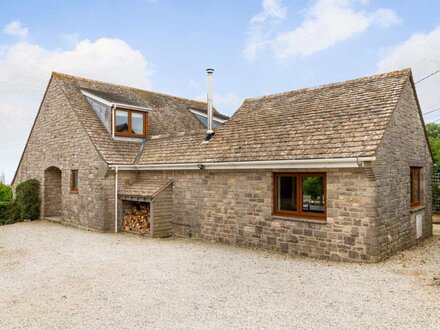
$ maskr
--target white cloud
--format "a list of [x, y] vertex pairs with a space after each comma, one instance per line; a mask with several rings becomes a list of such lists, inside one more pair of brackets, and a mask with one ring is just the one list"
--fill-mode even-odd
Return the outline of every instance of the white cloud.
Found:
[[388, 9], [378, 9], [376, 12], [368, 13], [362, 10], [355, 10], [354, 5], [359, 1], [349, 0], [318, 0], [316, 4], [305, 11], [305, 18], [299, 27], [292, 31], [282, 33], [277, 36], [274, 44], [275, 56], [282, 59], [286, 58], [300, 56], [307, 56], [328, 48], [339, 42], [346, 40], [355, 35], [365, 31], [374, 24], [384, 27], [399, 23], [399, 19], [396, 13]]
[[265, 22], [268, 18], [283, 19], [287, 16], [286, 15], [287, 10], [282, 4], [281, 0], [263, 0], [262, 4], [263, 10], [263, 11], [253, 17], [250, 22], [253, 24], [261, 23]]
[[249, 60], [255, 59], [258, 54], [267, 49], [271, 49], [274, 53], [275, 57], [279, 59], [285, 59], [311, 55], [315, 53], [326, 49], [340, 42], [366, 31], [369, 27], [376, 26], [384, 28], [400, 23], [400, 19], [394, 11], [386, 8], [380, 8], [372, 12], [366, 12], [361, 8], [368, 2], [364, 0], [317, 0], [313, 5], [303, 10], [304, 20], [293, 30], [281, 32], [280, 26], [269, 25], [269, 18], [276, 18], [279, 22], [286, 17], [285, 13], [281, 15], [264, 15], [265, 11], [252, 18], [243, 54]]
[[255, 59], [259, 53], [263, 51], [270, 43], [269, 39], [274, 25], [276, 25], [285, 19], [287, 15], [287, 9], [282, 4], [281, 0], [263, 0], [262, 3], [263, 11], [254, 16], [250, 21], [250, 26], [247, 32], [247, 39], [243, 51], [243, 55], [247, 60], [251, 61]]
[[28, 29], [26, 27], [22, 26], [20, 21], [19, 20], [15, 20], [6, 25], [3, 30], [4, 33], [14, 36], [17, 36], [23, 38], [27, 37], [28, 33]]
[[20, 42], [11, 46], [0, 46], [4, 49], [3, 54], [0, 58], [0, 99], [2, 100], [0, 108], [0, 172], [4, 170], [7, 176], [7, 181], [11, 180], [37, 111], [52, 70], [99, 80], [150, 89], [152, 72], [148, 62], [140, 52], [132, 48], [120, 39], [101, 38], [95, 41], [83, 40], [77, 43], [72, 50], [49, 50], [37, 45], [25, 42]]
[[[389, 50], [382, 60], [378, 64], [378, 70], [381, 72], [409, 67], [412, 69], [415, 81], [417, 81], [439, 69], [440, 69], [440, 25], [428, 33], [421, 33], [413, 34], [409, 39]], [[423, 111], [426, 112], [440, 107], [440, 73], [423, 81], [416, 85], [418, 97]], [[426, 119], [439, 119], [439, 112], [435, 115], [427, 115]]]
[[379, 9], [371, 16], [373, 25], [374, 24], [376, 24], [381, 27], [386, 28], [393, 25], [397, 25], [402, 23], [401, 19], [399, 17], [395, 11], [388, 9], [380, 8], [382, 9]]

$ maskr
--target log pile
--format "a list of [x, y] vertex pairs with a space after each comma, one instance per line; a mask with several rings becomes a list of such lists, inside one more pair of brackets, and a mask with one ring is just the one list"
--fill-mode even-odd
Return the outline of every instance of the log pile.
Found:
[[125, 203], [124, 207], [123, 226], [125, 231], [136, 232], [142, 234], [150, 234], [150, 203]]

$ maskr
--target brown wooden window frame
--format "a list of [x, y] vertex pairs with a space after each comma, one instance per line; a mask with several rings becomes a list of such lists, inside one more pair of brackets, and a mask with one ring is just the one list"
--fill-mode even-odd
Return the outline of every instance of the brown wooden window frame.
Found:
[[[423, 185], [422, 178], [422, 167], [410, 167], [410, 207], [412, 208], [417, 207], [423, 205], [423, 194], [422, 183]], [[414, 200], [415, 196], [415, 189], [418, 189], [418, 200]], [[418, 180], [418, 187], [416, 187], [415, 181], [417, 176]]]
[[[148, 122], [148, 112], [134, 110], [123, 108], [117, 108], [113, 110], [115, 111], [114, 116], [113, 130], [115, 136], [127, 137], [146, 138], [147, 134]], [[128, 132], [117, 132], [116, 127], [116, 121], [117, 111], [127, 112], [128, 114]], [[142, 134], [136, 134], [130, 133], [132, 130], [132, 113], [138, 113], [143, 115], [143, 129], [144, 133]]]
[[[274, 179], [273, 210], [273, 214], [279, 216], [296, 218], [300, 218], [320, 220], [325, 221], [327, 216], [327, 194], [326, 177], [326, 173], [320, 172], [311, 173], [304, 172], [299, 173], [274, 173], [273, 177]], [[323, 177], [324, 185], [324, 196], [323, 200], [324, 206], [324, 213], [320, 214], [311, 212], [304, 212], [303, 209], [302, 182], [302, 178], [308, 176], [319, 176]], [[281, 210], [278, 209], [278, 178], [283, 176], [296, 177], [296, 199], [297, 211], [293, 211]]]
[[[79, 181], [78, 170], [71, 170], [71, 181], [70, 179], [71, 187], [71, 192], [76, 193], [78, 193], [78, 185]], [[76, 176], [76, 181], [75, 179]]]

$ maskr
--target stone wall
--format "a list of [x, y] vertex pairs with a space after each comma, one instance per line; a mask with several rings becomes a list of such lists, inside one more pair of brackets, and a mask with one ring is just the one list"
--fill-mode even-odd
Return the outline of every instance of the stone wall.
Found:
[[173, 178], [173, 222], [175, 236], [190, 236], [251, 247], [273, 250], [294, 255], [310, 256], [342, 261], [375, 261], [378, 253], [371, 245], [371, 226], [376, 215], [375, 204], [375, 183], [368, 176], [364, 169], [355, 169], [337, 170], [327, 170], [327, 221], [285, 218], [273, 215], [273, 173], [269, 171], [212, 171], [208, 170], [192, 171], [157, 171], [121, 172], [120, 184], [128, 184], [134, 180], [142, 180], [148, 176], [156, 178]]
[[[42, 103], [40, 111], [35, 123], [16, 175], [13, 186], [29, 178], [37, 178], [41, 184], [42, 208], [42, 218], [46, 214], [51, 215], [52, 212], [44, 196], [49, 196], [54, 193], [59, 195], [59, 191], [53, 192], [47, 190], [52, 188], [50, 183], [45, 184], [45, 170], [51, 167], [56, 167], [62, 171], [61, 179], [62, 221], [79, 226], [103, 230], [109, 229], [109, 223], [103, 220], [111, 218], [113, 213], [107, 210], [113, 210], [113, 175], [107, 176], [107, 166], [100, 156], [91, 142], [86, 132], [77, 119], [75, 114], [55, 79], [52, 79]], [[78, 169], [79, 179], [79, 192], [75, 193], [70, 193], [70, 181], [71, 169]]]
[[[410, 82], [408, 82], [398, 106], [393, 115], [376, 154], [377, 159], [373, 164], [373, 173], [377, 183], [377, 208], [378, 212], [377, 223], [377, 231], [374, 244], [380, 252], [380, 259], [384, 259], [399, 250], [410, 247], [416, 243], [416, 233], [415, 214], [423, 214], [423, 238], [430, 236], [432, 232], [432, 211], [431, 188], [431, 177], [433, 165], [420, 116]], [[422, 173], [423, 177], [424, 206], [414, 209], [410, 208], [410, 166], [423, 167]]]

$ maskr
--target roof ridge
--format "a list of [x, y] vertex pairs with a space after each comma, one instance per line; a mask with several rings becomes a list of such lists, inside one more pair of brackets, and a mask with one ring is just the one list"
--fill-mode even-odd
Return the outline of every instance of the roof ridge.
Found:
[[254, 101], [262, 99], [282, 96], [295, 93], [299, 93], [325, 88], [340, 86], [351, 83], [354, 83], [374, 80], [383, 77], [403, 75], [411, 75], [411, 68], [406, 68], [404, 69], [398, 70], [376, 74], [371, 76], [365, 76], [338, 82], [331, 83], [314, 86], [283, 92], [254, 97], [246, 98], [245, 101]]
[[140, 92], [156, 94], [177, 99], [195, 102], [202, 104], [206, 104], [207, 106], [207, 102], [202, 101], [194, 99], [187, 98], [173, 95], [161, 92], [159, 92], [143, 89], [136, 87], [128, 86], [114, 83], [106, 82], [99, 80], [86, 78], [53, 71], [52, 76], [57, 79], [65, 79], [65, 78], [85, 81], [86, 82], [91, 82], [98, 83], [131, 90]]

